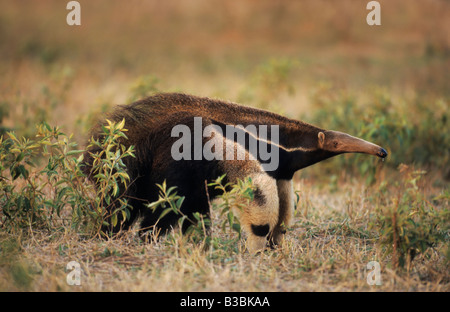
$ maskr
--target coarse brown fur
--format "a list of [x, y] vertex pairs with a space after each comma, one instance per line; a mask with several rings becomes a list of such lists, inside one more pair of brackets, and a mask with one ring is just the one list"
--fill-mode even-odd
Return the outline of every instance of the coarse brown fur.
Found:
[[[145, 229], [156, 227], [164, 231], [170, 229], [176, 222], [177, 218], [176, 214], [170, 214], [158, 221], [161, 211], [153, 212], [144, 205], [158, 199], [157, 183], [162, 183], [165, 179], [168, 186], [177, 186], [178, 194], [186, 197], [181, 209], [185, 215], [190, 216], [195, 212], [209, 214], [209, 205], [205, 188], [205, 180], [209, 182], [226, 173], [226, 181], [234, 182], [250, 176], [258, 192], [258, 199], [253, 202], [241, 213], [240, 218], [243, 229], [248, 235], [248, 247], [252, 252], [263, 248], [268, 240], [274, 244], [279, 242], [286, 226], [291, 222], [293, 209], [292, 180], [293, 174], [298, 170], [338, 154], [349, 152], [360, 152], [384, 157], [388, 154], [379, 146], [337, 131], [328, 131], [309, 124], [291, 119], [266, 111], [217, 100], [175, 93], [155, 95], [128, 105], [120, 106], [105, 118], [117, 122], [125, 119], [128, 140], [122, 142], [125, 146], [134, 145], [136, 158], [127, 158], [126, 164], [132, 183], [124, 192], [133, 208], [130, 219], [121, 221], [121, 228], [127, 229], [139, 216], [144, 217], [140, 228]], [[279, 140], [275, 143], [267, 141], [278, 146], [280, 161], [277, 169], [269, 172], [262, 168], [260, 159], [251, 160], [245, 147], [234, 143], [235, 153], [240, 149], [247, 154], [246, 160], [174, 160], [171, 156], [171, 149], [177, 138], [172, 137], [171, 132], [174, 126], [182, 124], [194, 129], [193, 117], [202, 117], [203, 127], [210, 125], [240, 125], [244, 127], [251, 125], [279, 125]], [[89, 175], [92, 164], [91, 154], [97, 150], [90, 148], [85, 154], [86, 172]], [[98, 138], [103, 120], [92, 131], [93, 137]], [[215, 134], [213, 140], [223, 140], [224, 148], [227, 138]], [[211, 199], [218, 195], [214, 189], [208, 189]], [[120, 227], [109, 229], [116, 233]], [[204, 144], [206, 139], [202, 138]]]

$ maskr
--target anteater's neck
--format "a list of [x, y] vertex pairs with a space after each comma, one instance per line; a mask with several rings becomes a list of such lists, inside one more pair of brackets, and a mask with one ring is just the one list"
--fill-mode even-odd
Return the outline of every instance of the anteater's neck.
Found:
[[267, 173], [277, 179], [291, 180], [296, 171], [297, 171], [327, 159], [338, 154], [325, 151], [318, 149], [309, 151], [297, 150], [292, 150], [280, 149], [279, 155], [280, 159], [279, 168], [273, 172], [269, 172]]
[[280, 127], [279, 168], [270, 174], [278, 179], [291, 179], [296, 171], [307, 167], [336, 155], [336, 153], [329, 152], [322, 149], [318, 148], [318, 133], [325, 130], [306, 124], [300, 123], [297, 125], [292, 125], [288, 127]]

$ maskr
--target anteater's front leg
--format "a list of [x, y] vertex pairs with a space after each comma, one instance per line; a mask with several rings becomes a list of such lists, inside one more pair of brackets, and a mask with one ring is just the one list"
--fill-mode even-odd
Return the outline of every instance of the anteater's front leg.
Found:
[[275, 228], [279, 219], [279, 200], [276, 180], [271, 177], [264, 172], [254, 173], [249, 176], [252, 178], [254, 189], [254, 200], [241, 211], [240, 220], [243, 230], [247, 233], [247, 248], [251, 254], [264, 249], [267, 245], [267, 240]]
[[269, 242], [272, 247], [280, 244], [286, 231], [286, 228], [291, 225], [293, 217], [294, 211], [294, 201], [293, 184], [292, 180], [277, 180], [277, 187], [279, 202], [279, 214], [278, 221], [274, 229], [269, 237]]

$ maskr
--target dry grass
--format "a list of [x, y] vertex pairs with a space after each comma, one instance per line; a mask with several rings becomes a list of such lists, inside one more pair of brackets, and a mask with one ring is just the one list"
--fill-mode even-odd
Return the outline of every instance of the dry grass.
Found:
[[[3, 234], [0, 240], [1, 246], [0, 289], [4, 291], [224, 291], [450, 291], [450, 275], [444, 255], [446, 246], [440, 245], [423, 255], [418, 256], [409, 270], [394, 270], [390, 256], [377, 241], [377, 235], [370, 227], [375, 205], [367, 195], [371, 191], [357, 183], [340, 184], [340, 193], [331, 193], [329, 187], [319, 190], [305, 180], [299, 180], [296, 185], [300, 196], [294, 224], [288, 231], [286, 238], [280, 247], [252, 256], [245, 251], [245, 241], [233, 242], [234, 234], [227, 234], [218, 229], [218, 215], [212, 217], [216, 226], [212, 234], [221, 238], [221, 245], [204, 250], [204, 244], [194, 244], [176, 230], [170, 235], [146, 245], [139, 239], [134, 231], [127, 233], [121, 238], [107, 241], [94, 238], [87, 239], [67, 230], [61, 233], [56, 232], [52, 234], [31, 232], [25, 236], [10, 236]], [[65, 280], [69, 272], [65, 268], [70, 261], [78, 261], [82, 269], [80, 286], [69, 286]], [[368, 285], [367, 276], [371, 270], [366, 269], [369, 261], [378, 261], [381, 266], [381, 285]]]

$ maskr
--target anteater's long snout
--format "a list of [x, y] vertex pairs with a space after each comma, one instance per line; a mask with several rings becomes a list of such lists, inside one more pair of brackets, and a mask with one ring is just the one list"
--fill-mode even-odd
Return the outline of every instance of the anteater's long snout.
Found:
[[335, 149], [336, 152], [341, 153], [363, 153], [372, 155], [377, 156], [381, 158], [386, 158], [388, 154], [385, 149], [373, 143], [367, 141], [360, 138], [354, 137], [348, 134], [336, 131], [327, 131], [324, 136], [329, 138], [332, 143], [330, 149]]
[[[386, 158], [388, 155], [387, 151], [383, 148], [373, 143], [358, 138], [354, 138], [355, 145], [354, 148], [355, 149], [353, 152], [360, 153], [364, 153], [369, 154], [380, 157], [381, 158]], [[350, 148], [350, 152], [352, 152], [352, 148], [351, 150]]]

